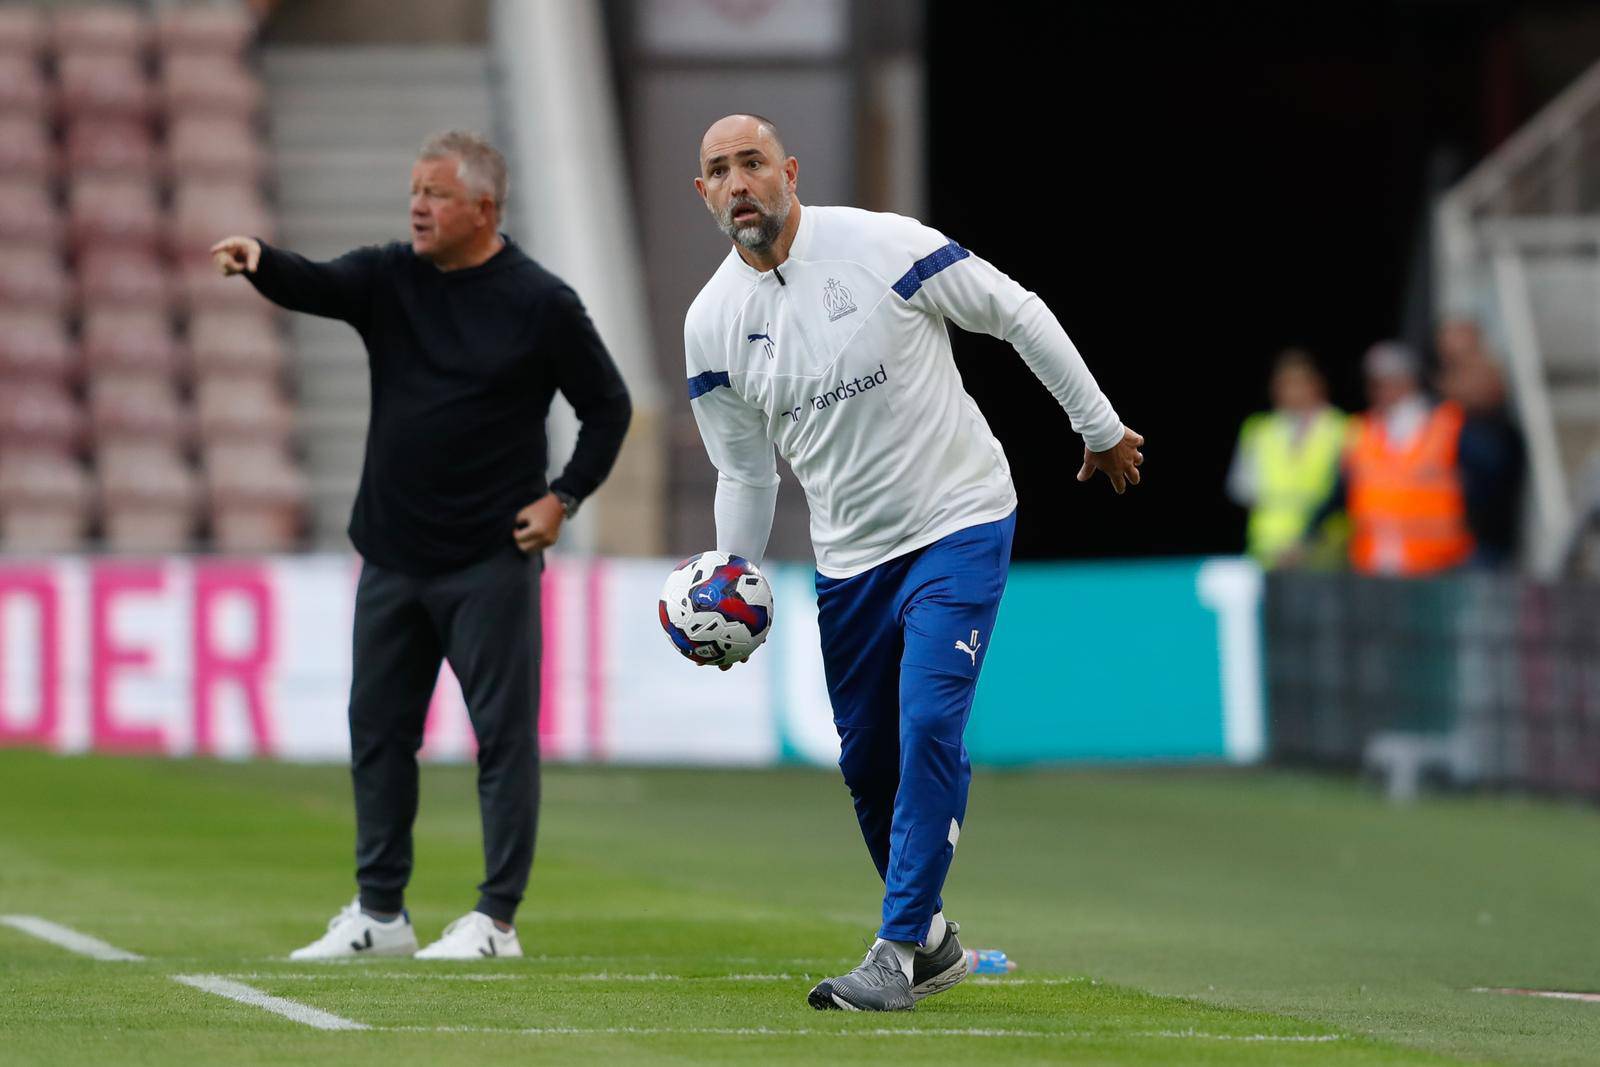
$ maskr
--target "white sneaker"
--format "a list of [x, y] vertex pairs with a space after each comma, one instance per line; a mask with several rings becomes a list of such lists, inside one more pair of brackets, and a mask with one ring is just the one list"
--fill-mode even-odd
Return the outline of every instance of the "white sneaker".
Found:
[[361, 911], [358, 898], [329, 920], [326, 933], [316, 941], [290, 953], [290, 960], [307, 960], [379, 956], [410, 956], [416, 952], [417, 944], [414, 929], [406, 913], [386, 922], [372, 918]]
[[503, 933], [490, 917], [480, 912], [473, 911], [449, 924], [445, 929], [440, 939], [415, 953], [417, 959], [475, 959], [491, 957], [521, 957], [523, 953], [515, 930]]

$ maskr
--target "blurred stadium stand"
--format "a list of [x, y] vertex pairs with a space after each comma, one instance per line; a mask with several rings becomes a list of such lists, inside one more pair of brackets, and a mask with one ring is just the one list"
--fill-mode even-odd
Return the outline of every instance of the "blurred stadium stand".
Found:
[[1573, 543], [1600, 512], [1600, 482], [1591, 473], [1600, 453], [1600, 191], [1600, 66], [1598, 62], [1440, 199], [1435, 220], [1436, 309], [1440, 317], [1468, 316], [1493, 324], [1505, 351], [1518, 420], [1527, 437], [1531, 479], [1525, 538], [1527, 563], [1536, 574], [1553, 575], [1578, 558]]
[[[272, 313], [249, 287], [216, 275], [202, 253], [220, 234], [249, 231], [314, 257], [331, 257], [358, 245], [404, 238], [405, 176], [424, 137], [447, 127], [483, 129], [505, 146], [513, 174], [507, 232], [580, 291], [634, 389], [635, 422], [613, 477], [566, 532], [572, 550], [648, 554], [709, 539], [712, 477], [681, 396], [680, 309], [727, 249], [679, 184], [633, 187], [637, 175], [677, 167], [713, 109], [734, 98], [794, 115], [785, 129], [807, 160], [811, 196], [917, 213], [922, 207], [920, 20], [910, 0], [863, 5], [859, 27], [846, 0], [730, 15], [715, 5], [644, 0], [592, 5], [473, 0], [395, 5], [373, 0], [187, 3], [182, 0], [74, 1], [0, 7], [0, 337], [0, 374], [46, 383], [78, 413], [70, 455], [96, 488], [61, 548], [348, 548], [344, 531], [362, 463], [369, 376], [359, 339], [342, 323]], [[144, 476], [163, 494], [177, 484], [170, 463], [143, 458], [119, 467], [115, 487], [103, 488], [101, 434], [116, 433], [116, 449], [137, 433], [153, 434], [200, 486], [185, 533], [113, 520]], [[808, 558], [802, 499], [792, 480], [784, 491], [774, 557]], [[298, 520], [232, 524], [222, 512], [275, 493]], [[571, 411], [558, 401], [551, 416], [552, 455], [562, 457], [576, 436]], [[274, 466], [214, 449], [238, 438], [282, 454]], [[851, 87], [860, 83], [872, 138], [857, 138]], [[44, 448], [11, 423], [5, 450]], [[254, 497], [221, 489], [254, 475], [263, 481]], [[222, 531], [271, 533], [255, 545]], [[271, 12], [260, 36], [250, 9]], [[25, 495], [0, 508], [31, 508]], [[232, 482], [223, 466], [244, 463]]]
[[1600, 555], [1585, 550], [1600, 524], [1600, 162], [1600, 64], [1596, 64], [1440, 199], [1435, 219], [1435, 317], [1470, 319], [1486, 324], [1505, 354], [1517, 420], [1527, 439], [1531, 477], [1525, 514], [1523, 573], [1472, 571], [1419, 581], [1289, 572], [1269, 574], [1263, 616], [1272, 756], [1280, 761], [1366, 769], [1384, 778], [1393, 797], [1407, 799], [1426, 781], [1600, 797], [1600, 694], [1592, 667], [1600, 656], [1600, 608], [1591, 579], [1600, 574]]
[[285, 362], [275, 311], [249, 288], [216, 276], [206, 250], [222, 234], [241, 230], [271, 237], [276, 229], [264, 195], [263, 89], [250, 52], [256, 21], [242, 4], [114, 4], [6, 5], [0, 14], [0, 399], [0, 548], [33, 551], [102, 547], [113, 551], [276, 550], [303, 544], [305, 480], [292, 451], [295, 417], [282, 375]]

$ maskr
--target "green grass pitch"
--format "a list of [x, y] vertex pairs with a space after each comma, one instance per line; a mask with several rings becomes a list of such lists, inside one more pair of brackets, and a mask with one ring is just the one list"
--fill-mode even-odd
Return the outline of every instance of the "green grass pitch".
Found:
[[[852, 967], [875, 929], [879, 893], [840, 781], [829, 772], [548, 769], [539, 855], [519, 928], [528, 959], [426, 965], [411, 960], [312, 965], [286, 961], [350, 895], [351, 808], [343, 768], [75, 758], [0, 752], [0, 914], [38, 915], [146, 957], [137, 963], [92, 960], [0, 925], [0, 1064], [80, 1064], [888, 1063], [1305, 1064], [1600, 1064], [1600, 1005], [1474, 993], [1476, 986], [1600, 989], [1600, 812], [1543, 802], [1449, 796], [1394, 810], [1356, 783], [1272, 772], [1138, 770], [979, 774], [946, 901], [969, 947], [1002, 947], [1021, 963], [1014, 977], [970, 982], [892, 1017], [812, 1012], [803, 997], [814, 979]], [[469, 768], [426, 769], [410, 910], [424, 941], [472, 904], [479, 868], [477, 813]], [[217, 975], [366, 1026], [330, 1033], [175, 982], [173, 975]]]

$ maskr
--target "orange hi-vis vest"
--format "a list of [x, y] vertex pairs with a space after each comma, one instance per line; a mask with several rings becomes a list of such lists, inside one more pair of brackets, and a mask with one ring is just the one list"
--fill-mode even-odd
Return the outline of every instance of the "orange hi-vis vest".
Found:
[[1353, 568], [1361, 573], [1412, 576], [1442, 571], [1466, 563], [1475, 545], [1466, 523], [1464, 498], [1458, 471], [1458, 444], [1465, 415], [1457, 405], [1447, 402], [1436, 406], [1408, 446], [1396, 448], [1387, 438], [1382, 419], [1366, 415], [1357, 418], [1346, 459], [1347, 509], [1353, 528], [1349, 554]]

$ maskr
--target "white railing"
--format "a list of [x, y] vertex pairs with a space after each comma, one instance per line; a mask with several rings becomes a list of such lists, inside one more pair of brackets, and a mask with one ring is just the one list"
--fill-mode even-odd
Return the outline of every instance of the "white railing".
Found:
[[[1587, 417], [1588, 391], [1552, 384], [1548, 335], [1556, 324], [1570, 326], [1576, 307], [1558, 307], [1576, 300], [1591, 308], [1600, 302], [1600, 288], [1589, 292], [1539, 288], [1550, 283], [1530, 269], [1531, 262], [1552, 254], [1567, 256], [1600, 276], [1600, 63], [1595, 64], [1440, 199], [1435, 210], [1435, 307], [1438, 318], [1469, 317], [1480, 321], [1504, 353], [1512, 389], [1514, 408], [1527, 444], [1530, 469], [1525, 562], [1538, 574], [1554, 573], [1570, 537], [1575, 509], [1573, 486], [1588, 457], [1562, 456], [1561, 416]], [[1600, 329], [1590, 329], [1579, 341], [1600, 374]], [[1600, 404], [1596, 404], [1592, 419], [1600, 426]], [[1569, 362], [1573, 352], [1553, 353]], [[1573, 339], [1567, 330], [1560, 342]]]

